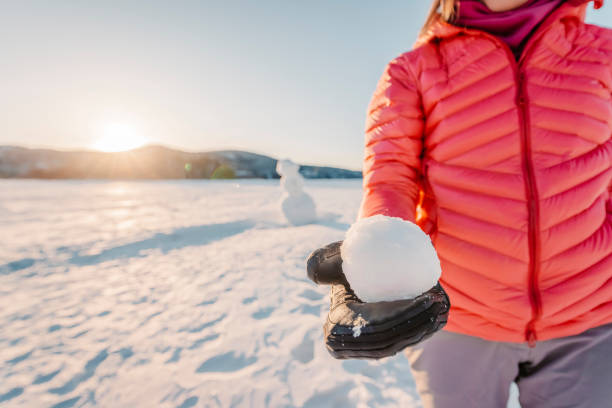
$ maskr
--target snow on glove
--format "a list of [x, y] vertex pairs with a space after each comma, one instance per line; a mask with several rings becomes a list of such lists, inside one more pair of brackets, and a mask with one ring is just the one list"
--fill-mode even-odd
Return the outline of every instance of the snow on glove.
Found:
[[326, 346], [331, 355], [338, 359], [358, 358], [367, 359], [377, 359], [392, 356], [406, 347], [416, 344], [432, 335], [446, 324], [450, 303], [447, 295], [439, 284], [423, 294], [413, 299], [367, 303], [360, 300], [351, 288], [342, 270], [342, 260], [340, 254], [341, 240], [328, 245], [313, 252], [307, 260], [307, 275], [314, 283], [331, 285], [329, 314], [323, 327]]

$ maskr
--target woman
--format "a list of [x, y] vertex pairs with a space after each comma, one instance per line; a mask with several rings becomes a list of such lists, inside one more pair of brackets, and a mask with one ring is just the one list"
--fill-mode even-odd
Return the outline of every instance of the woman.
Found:
[[[522, 407], [612, 407], [612, 200], [612, 30], [583, 23], [589, 0], [436, 0], [415, 48], [388, 63], [369, 106], [366, 127], [363, 198], [360, 218], [381, 214], [415, 222], [431, 237], [442, 265], [441, 285], [450, 298], [451, 308], [446, 329], [406, 350], [424, 407], [505, 407], [511, 382], [518, 382]], [[446, 320], [444, 299], [436, 293], [438, 308], [425, 311], [432, 304], [430, 295], [417, 306], [401, 305], [390, 309], [417, 310], [418, 321], [436, 323], [427, 327], [416, 327], [389, 317], [389, 307], [360, 303], [346, 284], [332, 289], [332, 307], [325, 327], [327, 346], [335, 357], [384, 357], [437, 331]], [[352, 340], [347, 333], [358, 312], [382, 321], [380, 332]], [[604, 0], [595, 0], [598, 9]]]
[[442, 265], [441, 283], [452, 304], [446, 329], [406, 352], [425, 407], [504, 407], [511, 381], [518, 381], [522, 407], [612, 407], [612, 253], [612, 30], [583, 23], [588, 0], [435, 0], [415, 49], [393, 60], [386, 68], [368, 110], [364, 171], [364, 196], [359, 217], [383, 214], [415, 222], [432, 238]]

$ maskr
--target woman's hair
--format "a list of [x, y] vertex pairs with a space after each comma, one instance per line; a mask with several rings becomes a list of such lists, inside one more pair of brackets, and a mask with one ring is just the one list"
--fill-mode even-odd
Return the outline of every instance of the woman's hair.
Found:
[[456, 11], [455, 10], [455, 0], [433, 0], [431, 7], [424, 25], [423, 26], [420, 33], [422, 35], [426, 33], [432, 24], [436, 19], [439, 14], [443, 21], [450, 22], [454, 19]]

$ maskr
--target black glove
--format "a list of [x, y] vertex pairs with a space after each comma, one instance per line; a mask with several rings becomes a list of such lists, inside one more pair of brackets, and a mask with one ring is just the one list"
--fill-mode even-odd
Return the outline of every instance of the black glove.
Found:
[[331, 355], [338, 359], [359, 358], [378, 359], [394, 355], [406, 347], [416, 344], [432, 335], [446, 324], [450, 303], [447, 295], [439, 284], [423, 294], [413, 299], [367, 303], [361, 301], [352, 290], [342, 270], [340, 252], [341, 240], [328, 245], [313, 252], [309, 257], [307, 263], [308, 277], [317, 284], [331, 284], [331, 301], [329, 314], [323, 327], [326, 346]]

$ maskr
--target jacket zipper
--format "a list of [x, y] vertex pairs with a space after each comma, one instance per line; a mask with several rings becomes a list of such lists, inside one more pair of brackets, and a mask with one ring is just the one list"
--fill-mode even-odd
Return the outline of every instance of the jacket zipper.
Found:
[[516, 76], [517, 94], [517, 103], [521, 128], [521, 147], [523, 155], [523, 170], [526, 176], [525, 180], [526, 196], [528, 204], [529, 262], [528, 282], [529, 292], [529, 298], [532, 310], [532, 316], [525, 329], [525, 340], [531, 348], [535, 347], [537, 339], [536, 322], [540, 319], [542, 311], [542, 304], [539, 283], [540, 261], [540, 250], [541, 246], [539, 232], [539, 200], [532, 157], [530, 117], [528, 109], [528, 99], [526, 79], [525, 75], [521, 68], [521, 64], [526, 58], [531, 48], [529, 46], [534, 42], [536, 37], [540, 37], [548, 26], [539, 28], [538, 33], [534, 33], [525, 46], [518, 62], [510, 49], [506, 44], [502, 43], [511, 61]]
[[524, 74], [519, 72], [518, 79], [518, 102], [521, 125], [521, 134], [523, 141], [523, 165], [526, 176], [526, 189], [527, 193], [529, 220], [528, 224], [529, 230], [529, 249], [530, 253], [529, 276], [529, 293], [532, 310], [532, 317], [526, 327], [525, 333], [525, 337], [530, 347], [534, 347], [537, 339], [535, 328], [535, 322], [541, 317], [541, 298], [539, 288], [539, 248], [540, 246], [538, 232], [539, 219], [538, 202], [538, 196], [535, 181], [534, 168], [532, 158], [529, 119], [527, 108], [526, 86]]
[[521, 70], [521, 63], [528, 51], [527, 47], [534, 41], [528, 41], [518, 62], [509, 47], [501, 41], [496, 39], [504, 48], [510, 60], [514, 72], [517, 89], [516, 98], [516, 103], [519, 116], [521, 140], [522, 162], [523, 171], [525, 175], [525, 183], [528, 217], [528, 236], [529, 254], [528, 277], [528, 291], [532, 312], [532, 316], [525, 329], [525, 340], [531, 348], [535, 347], [537, 336], [535, 328], [535, 323], [541, 316], [542, 307], [539, 286], [539, 267], [540, 247], [538, 230], [539, 220], [539, 201], [537, 192], [531, 146], [531, 137], [527, 99], [526, 82], [525, 74]]
[[525, 328], [525, 340], [531, 348], [535, 347], [537, 336], [535, 324], [541, 316], [542, 308], [541, 296], [539, 286], [539, 278], [540, 238], [538, 233], [539, 217], [539, 202], [532, 159], [530, 130], [525, 75], [521, 70], [521, 64], [528, 54], [531, 45], [535, 39], [540, 37], [550, 24], [541, 26], [539, 30], [531, 36], [524, 48], [521, 56], [518, 61], [508, 45], [496, 37], [484, 32], [479, 33], [492, 39], [502, 47], [506, 52], [510, 61], [515, 77], [515, 82], [517, 87], [516, 100], [519, 115], [521, 139], [521, 149], [523, 157], [522, 163], [523, 171], [526, 176], [525, 183], [528, 217], [529, 253], [528, 277], [529, 297], [532, 310], [532, 316]]

